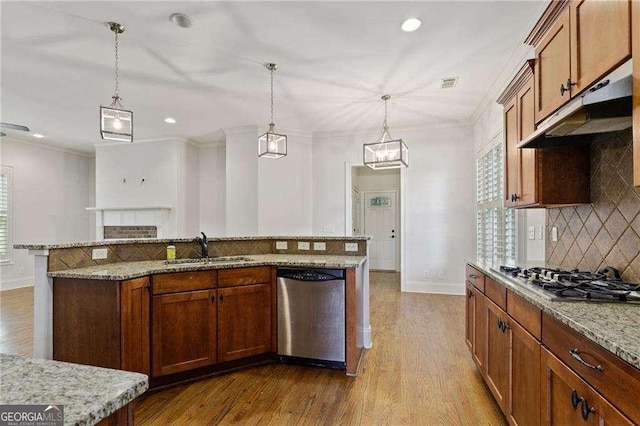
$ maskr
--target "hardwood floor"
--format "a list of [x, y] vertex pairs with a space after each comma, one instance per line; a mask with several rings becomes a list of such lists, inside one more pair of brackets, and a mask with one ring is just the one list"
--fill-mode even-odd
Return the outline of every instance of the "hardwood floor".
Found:
[[[400, 293], [397, 274], [372, 272], [370, 281], [371, 293], [371, 319], [373, 331], [373, 347], [365, 352], [357, 378], [347, 377], [343, 371], [278, 364], [252, 368], [143, 395], [138, 401], [135, 420], [138, 425], [215, 425], [219, 424], [266, 425], [304, 425], [308, 424], [339, 425], [505, 425], [506, 421], [476, 370], [464, 341], [464, 299], [460, 296]], [[5, 345], [26, 349], [25, 343], [12, 346], [4, 340], [5, 320], [8, 329], [32, 325], [31, 317], [26, 320], [27, 324], [5, 318], [5, 309], [1, 310], [3, 339], [0, 343], [0, 351], [5, 351]], [[4, 308], [6, 295], [4, 291], [0, 296]]]
[[5, 353], [26, 356], [31, 356], [33, 352], [33, 287], [24, 287], [0, 292], [0, 352]]

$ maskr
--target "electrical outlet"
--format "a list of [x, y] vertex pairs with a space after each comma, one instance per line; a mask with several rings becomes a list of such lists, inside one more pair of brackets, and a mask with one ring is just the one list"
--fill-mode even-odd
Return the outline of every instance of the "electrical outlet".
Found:
[[322, 230], [325, 233], [334, 233], [335, 231], [335, 226], [331, 225], [323, 225]]
[[536, 239], [541, 240], [543, 239], [543, 225], [537, 225], [536, 230]]
[[101, 249], [93, 249], [92, 252], [92, 258], [93, 260], [106, 259], [108, 256], [108, 250], [107, 248], [103, 248]]
[[313, 250], [320, 251], [325, 251], [326, 249], [326, 243], [324, 242], [314, 242], [313, 245]]
[[423, 274], [423, 277], [426, 278], [430, 278], [430, 272], [427, 270], [425, 270]]
[[535, 240], [535, 228], [533, 225], [529, 225], [531, 226], [528, 226], [528, 239], [531, 240]]
[[440, 280], [444, 280], [444, 273], [443, 271], [439, 271], [438, 274], [438, 279]]
[[286, 250], [288, 247], [288, 243], [285, 241], [277, 241], [276, 244], [276, 249], [279, 250]]
[[309, 250], [310, 248], [310, 243], [308, 242], [298, 242], [298, 250]]
[[352, 251], [358, 251], [358, 243], [345, 243], [345, 251], [349, 252]]
[[558, 240], [558, 231], [556, 226], [552, 227], [552, 233], [551, 238], [553, 242], [557, 242]]

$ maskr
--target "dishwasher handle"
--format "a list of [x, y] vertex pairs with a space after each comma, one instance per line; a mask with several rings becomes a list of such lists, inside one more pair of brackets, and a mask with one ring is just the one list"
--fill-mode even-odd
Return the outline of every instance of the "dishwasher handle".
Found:
[[297, 281], [310, 282], [340, 280], [344, 280], [345, 278], [344, 270], [331, 270], [309, 269], [285, 269], [283, 270], [279, 269], [277, 275], [278, 278], [284, 278]]

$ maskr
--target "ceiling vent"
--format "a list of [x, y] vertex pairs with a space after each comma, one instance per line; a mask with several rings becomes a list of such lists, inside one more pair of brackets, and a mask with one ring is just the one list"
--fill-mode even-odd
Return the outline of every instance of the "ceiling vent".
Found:
[[446, 89], [455, 87], [457, 83], [458, 79], [458, 77], [451, 77], [449, 78], [445, 78], [441, 79], [441, 89]]

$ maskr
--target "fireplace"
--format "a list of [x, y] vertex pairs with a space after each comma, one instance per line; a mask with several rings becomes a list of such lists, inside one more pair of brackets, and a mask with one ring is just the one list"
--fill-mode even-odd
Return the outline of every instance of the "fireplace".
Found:
[[175, 236], [175, 230], [173, 233], [169, 228], [169, 216], [171, 211], [171, 207], [109, 208], [102, 208], [96, 207], [87, 209], [96, 213], [96, 240], [130, 238], [169, 238]]

